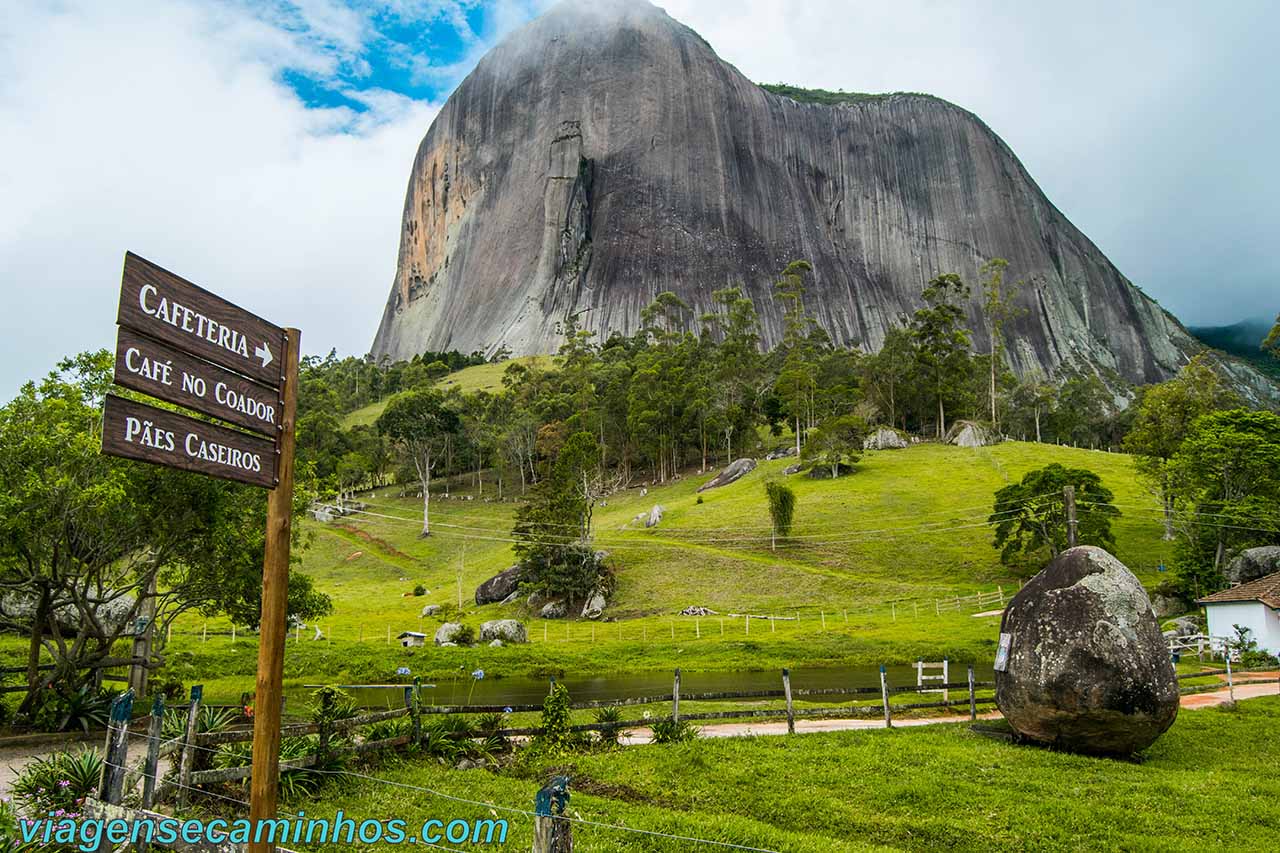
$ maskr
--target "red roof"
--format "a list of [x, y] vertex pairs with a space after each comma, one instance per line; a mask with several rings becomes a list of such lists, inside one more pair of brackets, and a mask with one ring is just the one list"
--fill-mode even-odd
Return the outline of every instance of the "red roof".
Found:
[[1197, 600], [1198, 604], [1252, 601], [1260, 601], [1273, 609], [1280, 609], [1280, 571], [1255, 580], [1241, 584]]

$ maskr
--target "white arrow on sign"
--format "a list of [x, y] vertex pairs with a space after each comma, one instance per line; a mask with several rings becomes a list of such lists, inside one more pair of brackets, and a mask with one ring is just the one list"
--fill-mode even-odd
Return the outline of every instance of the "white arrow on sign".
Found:
[[274, 359], [269, 347], [265, 342], [255, 348], [254, 355], [261, 359], [262, 365], [264, 367], [268, 366]]

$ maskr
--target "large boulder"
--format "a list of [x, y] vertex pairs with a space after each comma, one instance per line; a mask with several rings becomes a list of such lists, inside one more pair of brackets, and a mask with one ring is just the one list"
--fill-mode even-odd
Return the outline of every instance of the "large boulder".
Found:
[[[127, 629], [129, 620], [137, 615], [135, 611], [136, 598], [129, 594], [118, 594], [109, 590], [102, 594], [103, 603], [91, 607], [95, 616], [109, 634], [121, 633]], [[12, 590], [0, 595], [0, 616], [20, 625], [29, 626], [34, 622], [39, 600], [37, 594], [24, 590]], [[61, 632], [70, 637], [76, 636], [84, 619], [79, 608], [64, 597], [54, 599], [53, 615]]]
[[459, 644], [459, 640], [463, 630], [462, 624], [455, 622], [446, 622], [438, 628], [434, 638], [434, 644], [437, 646], [454, 646]]
[[661, 505], [655, 504], [645, 518], [644, 522], [645, 528], [652, 528], [658, 526], [662, 519], [664, 513], [664, 509]]
[[517, 564], [490, 578], [477, 587], [475, 594], [476, 605], [482, 605], [501, 602], [505, 600], [517, 591], [522, 575], [522, 566]]
[[527, 630], [521, 622], [513, 619], [490, 620], [481, 624], [480, 642], [491, 642], [495, 640], [499, 640], [505, 643], [524, 643], [528, 642]]
[[742, 458], [734, 461], [713, 478], [698, 488], [699, 493], [707, 490], [724, 486], [734, 482], [753, 470], [756, 466], [756, 461], [751, 458]]
[[1262, 546], [1245, 550], [1229, 562], [1224, 572], [1226, 579], [1233, 584], [1245, 583], [1280, 571], [1280, 546]]
[[1028, 739], [1072, 751], [1093, 754], [1128, 755], [1148, 747], [1177, 717], [1179, 693], [1169, 652], [1143, 586], [1121, 562], [1101, 548], [1084, 546], [1064, 551], [1015, 595], [1003, 614], [996, 675], [996, 703], [1011, 726]]
[[596, 588], [591, 593], [584, 604], [581, 614], [581, 618], [592, 619], [596, 619], [600, 618], [607, 604], [607, 597], [602, 589]]
[[950, 444], [962, 447], [975, 448], [996, 444], [1000, 440], [986, 427], [973, 421], [956, 421], [946, 433], [945, 441]]
[[909, 446], [907, 441], [897, 430], [883, 426], [876, 429], [864, 440], [863, 445], [864, 450], [876, 450], [903, 449]]
[[437, 604], [428, 604], [423, 607], [420, 613], [421, 617], [426, 618], [435, 616], [441, 612], [441, 606]]

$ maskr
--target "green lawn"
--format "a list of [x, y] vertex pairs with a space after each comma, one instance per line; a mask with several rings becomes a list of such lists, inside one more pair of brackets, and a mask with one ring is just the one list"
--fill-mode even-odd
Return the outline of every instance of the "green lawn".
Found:
[[[530, 809], [538, 785], [553, 773], [568, 772], [573, 780], [570, 814], [583, 820], [781, 851], [948, 850], [978, 851], [1129, 850], [1138, 851], [1273, 850], [1280, 839], [1280, 775], [1271, 771], [1280, 760], [1280, 698], [1242, 701], [1235, 710], [1211, 709], [1182, 713], [1172, 729], [1135, 762], [1075, 756], [986, 738], [963, 725], [757, 738], [705, 739], [682, 745], [632, 747], [618, 751], [525, 762], [497, 774], [483, 770], [457, 771], [427, 759], [370, 768], [367, 773], [408, 788], [343, 776], [304, 804], [308, 817], [331, 815], [339, 807], [349, 816], [405, 819], [415, 829], [429, 818], [508, 818], [509, 832], [505, 846], [459, 846], [468, 849], [528, 850], [533, 819], [504, 809]], [[579, 849], [594, 851], [686, 851], [718, 848], [580, 823], [573, 829]], [[421, 789], [481, 804], [446, 799]]]
[[[369, 498], [371, 515], [356, 515], [336, 524], [306, 524], [311, 546], [302, 554], [302, 568], [334, 599], [335, 613], [319, 621], [328, 639], [314, 644], [306, 631], [286, 651], [286, 673], [299, 684], [320, 679], [380, 683], [401, 664], [432, 680], [466, 674], [478, 666], [499, 674], [600, 673], [684, 668], [688, 670], [764, 669], [821, 664], [875, 665], [949, 656], [956, 661], [990, 660], [999, 619], [946, 609], [948, 599], [978, 591], [1014, 591], [1019, 582], [998, 560], [985, 521], [995, 489], [1028, 470], [1054, 461], [1094, 469], [1126, 508], [1115, 527], [1119, 556], [1147, 583], [1159, 578], [1153, 568], [1168, 554], [1151, 498], [1134, 478], [1129, 456], [1015, 442], [979, 451], [929, 444], [867, 455], [855, 474], [834, 482], [792, 476], [799, 503], [793, 539], [771, 551], [761, 484], [789, 463], [767, 461], [740, 482], [696, 496], [696, 487], [711, 475], [690, 476], [641, 494], [639, 486], [613, 496], [594, 514], [597, 544], [608, 551], [620, 584], [603, 622], [541, 620], [518, 605], [475, 607], [474, 587], [513, 562], [508, 535], [515, 502], [489, 502], [474, 492], [432, 499], [433, 536], [420, 538], [421, 502], [386, 489]], [[403, 650], [385, 640], [407, 629], [432, 634], [443, 619], [418, 617], [425, 603], [458, 606], [460, 578], [465, 623], [511, 616], [527, 622], [532, 642], [525, 647]], [[257, 667], [252, 639], [215, 636], [201, 643], [204, 620], [194, 615], [180, 623], [173, 647], [195, 656], [193, 667], [237, 697]], [[783, 621], [680, 617], [678, 611], [695, 603], [727, 613], [762, 613], [794, 618]], [[661, 526], [647, 531], [632, 518], [658, 503], [667, 509]], [[228, 631], [225, 621], [210, 620], [210, 631]], [[410, 595], [419, 582], [430, 591], [423, 598]]]

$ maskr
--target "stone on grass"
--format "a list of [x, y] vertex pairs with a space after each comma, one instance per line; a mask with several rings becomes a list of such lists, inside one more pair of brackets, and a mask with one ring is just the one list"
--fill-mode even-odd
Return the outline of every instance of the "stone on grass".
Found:
[[664, 508], [660, 505], [655, 504], [644, 519], [644, 524], [646, 528], [652, 528], [658, 526], [662, 519], [664, 511]]
[[896, 429], [883, 426], [874, 430], [864, 441], [864, 450], [877, 450], [900, 449], [908, 447], [908, 443]]
[[492, 648], [499, 648], [503, 647], [504, 643], [501, 639], [494, 639], [488, 644]]
[[717, 475], [697, 489], [699, 493], [707, 490], [724, 486], [734, 482], [753, 470], [756, 466], [756, 460], [749, 458], [741, 458], [733, 462]]
[[1010, 725], [1025, 738], [1061, 749], [1088, 754], [1129, 755], [1146, 748], [1175, 721], [1180, 697], [1168, 648], [1141, 583], [1118, 559], [1099, 547], [1083, 546], [1064, 551], [1012, 598], [1001, 620], [1001, 647], [1007, 643], [1007, 665], [996, 673], [996, 703]]
[[1280, 571], [1280, 546], [1262, 546], [1244, 550], [1229, 562], [1224, 572], [1227, 581], [1234, 584], [1245, 583]]
[[423, 618], [434, 616], [440, 612], [441, 606], [437, 604], [430, 604], [423, 607], [420, 614]]
[[475, 600], [477, 605], [482, 605], [501, 602], [517, 591], [522, 576], [522, 567], [517, 564], [490, 578], [481, 584], [475, 591]]
[[602, 589], [596, 588], [591, 592], [586, 601], [581, 612], [581, 617], [588, 619], [598, 619], [602, 615], [604, 610], [607, 605], [607, 597]]
[[458, 640], [459, 636], [463, 630], [462, 624], [455, 622], [446, 622], [438, 628], [434, 638], [434, 644], [438, 646], [451, 645], [458, 645]]
[[945, 439], [946, 443], [962, 447], [974, 448], [988, 446], [998, 443], [999, 439], [986, 427], [978, 423], [970, 421], [956, 421], [947, 432]]
[[528, 642], [527, 630], [522, 623], [514, 619], [489, 620], [481, 624], [480, 640], [484, 642], [499, 640], [510, 643], [523, 643]]

